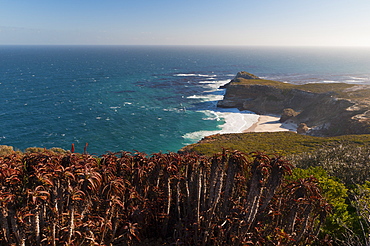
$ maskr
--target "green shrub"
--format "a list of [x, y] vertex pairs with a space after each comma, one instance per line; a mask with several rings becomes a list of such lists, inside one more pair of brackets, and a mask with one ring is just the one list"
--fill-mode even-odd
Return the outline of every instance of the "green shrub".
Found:
[[292, 176], [288, 177], [289, 181], [291, 179], [295, 180], [301, 178], [307, 178], [313, 176], [317, 179], [323, 195], [327, 200], [329, 204], [333, 207], [332, 214], [329, 215], [322, 229], [322, 235], [329, 234], [333, 238], [337, 239], [342, 237], [342, 234], [346, 232], [346, 227], [351, 227], [352, 220], [351, 215], [348, 210], [348, 206], [347, 202], [348, 194], [347, 195], [348, 190], [343, 183], [341, 183], [338, 179], [334, 177], [330, 177], [325, 170], [321, 167], [310, 167], [306, 169], [297, 168], [293, 169]]
[[366, 145], [362, 146], [352, 142], [346, 141], [342, 141], [342, 142], [327, 144], [313, 152], [296, 155], [291, 158], [293, 164], [300, 168], [319, 167], [323, 167], [330, 176], [339, 178], [343, 182], [345, 183], [347, 187], [354, 184], [363, 184], [367, 181], [370, 181], [370, 147]]
[[[294, 171], [299, 173], [300, 168], [305, 168], [304, 173], [310, 173], [319, 179], [320, 186], [323, 186], [323, 194], [334, 207], [334, 214], [330, 216], [328, 222], [331, 226], [325, 225], [324, 229], [331, 233], [335, 233], [335, 240], [338, 244], [345, 245], [369, 245], [370, 241], [368, 237], [370, 225], [370, 176], [370, 147], [367, 145], [360, 145], [356, 143], [348, 141], [342, 141], [335, 143], [327, 144], [314, 152], [295, 155], [291, 158], [292, 162], [299, 167]], [[343, 203], [343, 195], [340, 194], [345, 190], [333, 181], [340, 181], [340, 184], [347, 189], [347, 194], [345, 203]], [[324, 190], [326, 186], [329, 189], [331, 196], [327, 196], [328, 192]], [[331, 184], [327, 182], [332, 179]], [[326, 184], [322, 182], [326, 179]], [[335, 229], [336, 226], [341, 229]], [[322, 170], [325, 170], [323, 175]]]

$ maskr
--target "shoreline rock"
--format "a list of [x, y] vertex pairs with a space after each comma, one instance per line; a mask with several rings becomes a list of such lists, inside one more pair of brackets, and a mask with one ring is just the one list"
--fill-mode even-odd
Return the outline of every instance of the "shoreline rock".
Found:
[[298, 114], [299, 116], [299, 112], [297, 112], [290, 108], [285, 108], [287, 109], [284, 109], [279, 120], [282, 123], [286, 122], [288, 120], [292, 120], [293, 118], [293, 122], [295, 118]]

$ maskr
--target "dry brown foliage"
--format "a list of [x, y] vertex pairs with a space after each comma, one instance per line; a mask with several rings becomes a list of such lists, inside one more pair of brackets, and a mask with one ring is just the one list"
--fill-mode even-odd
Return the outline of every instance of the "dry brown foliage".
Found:
[[290, 173], [291, 165], [281, 158], [255, 153], [248, 155], [236, 151], [230, 152], [225, 151], [210, 158], [193, 154], [160, 153], [149, 156], [142, 153], [110, 153], [99, 158], [86, 154], [47, 152], [15, 154], [0, 157], [0, 245], [198, 245], [303, 245], [315, 241], [320, 227], [330, 208], [321, 195], [314, 178], [285, 183], [282, 175]]

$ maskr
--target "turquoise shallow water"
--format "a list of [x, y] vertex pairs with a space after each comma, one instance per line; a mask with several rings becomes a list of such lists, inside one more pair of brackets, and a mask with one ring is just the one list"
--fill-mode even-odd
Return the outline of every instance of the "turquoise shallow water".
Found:
[[0, 144], [11, 145], [20, 149], [32, 146], [70, 148], [72, 142], [80, 152], [87, 141], [90, 153], [102, 154], [107, 151], [137, 150], [149, 153], [158, 152], [176, 151], [184, 145], [197, 141], [205, 134], [220, 130], [220, 126], [224, 124], [224, 119], [215, 106], [224, 93], [216, 88], [234, 77], [237, 72], [244, 70], [268, 79], [274, 79], [294, 83], [325, 82], [370, 83], [370, 49], [279, 48], [227, 47], [96, 46], [0, 46], [0, 118], [1, 122], [0, 135]]

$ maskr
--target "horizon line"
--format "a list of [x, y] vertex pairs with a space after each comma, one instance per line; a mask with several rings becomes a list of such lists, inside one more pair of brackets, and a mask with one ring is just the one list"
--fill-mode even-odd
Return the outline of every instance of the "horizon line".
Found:
[[136, 46], [147, 47], [151, 46], [162, 47], [170, 47], [168, 46], [177, 47], [255, 47], [266, 48], [270, 47], [289, 48], [370, 48], [370, 45], [330, 45], [332, 46], [326, 45], [243, 45], [221, 44], [0, 44], [0, 46]]

